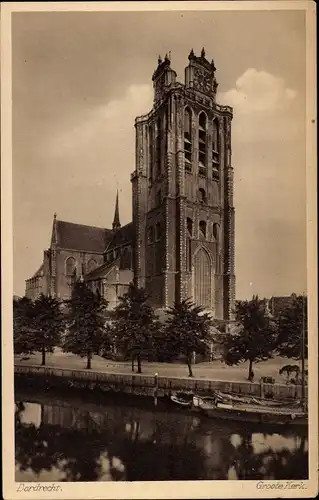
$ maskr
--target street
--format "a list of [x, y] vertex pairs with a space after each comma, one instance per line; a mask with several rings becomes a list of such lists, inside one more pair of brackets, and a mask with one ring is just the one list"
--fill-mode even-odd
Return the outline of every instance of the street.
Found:
[[[241, 381], [247, 381], [248, 373], [248, 362], [235, 366], [228, 366], [217, 359], [211, 362], [205, 362], [192, 365], [193, 373], [195, 378], [205, 378], [218, 380]], [[279, 383], [286, 383], [286, 376], [279, 376], [279, 369], [285, 365], [294, 364], [300, 364], [298, 362], [284, 358], [277, 357], [264, 362], [254, 364], [253, 369], [255, 376], [253, 381], [259, 381], [262, 376], [273, 377]], [[188, 369], [186, 364], [176, 363], [154, 363], [142, 361], [142, 374], [151, 374], [158, 373], [159, 376], [178, 377], [188, 377]], [[46, 366], [73, 369], [86, 369], [86, 358], [81, 358], [69, 353], [64, 353], [58, 348], [54, 354], [47, 353], [46, 358]], [[93, 356], [92, 363], [92, 371], [120, 373], [131, 373], [131, 361], [123, 362], [107, 360], [98, 356]], [[14, 360], [16, 364], [27, 365], [40, 365], [41, 361], [41, 353], [36, 353], [30, 356], [28, 360], [21, 360], [22, 356], [15, 356]]]

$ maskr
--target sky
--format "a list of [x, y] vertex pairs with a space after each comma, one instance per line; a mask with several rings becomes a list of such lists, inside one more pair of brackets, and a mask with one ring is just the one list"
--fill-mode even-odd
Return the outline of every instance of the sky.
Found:
[[153, 93], [151, 78], [159, 56], [171, 51], [171, 65], [182, 82], [191, 47], [198, 56], [201, 48], [205, 47], [207, 59], [214, 58], [218, 83], [217, 103], [234, 107], [232, 139], [235, 186], [234, 202], [236, 211], [236, 299], [250, 299], [254, 293], [264, 297], [301, 293], [306, 290], [306, 196], [305, 151], [305, 17], [302, 11], [181, 11], [173, 12], [70, 12], [14, 13], [12, 17], [13, 208], [14, 256], [14, 294], [23, 295], [25, 282], [42, 264], [43, 250], [49, 247], [54, 211], [61, 220], [111, 228], [117, 187], [120, 199], [120, 215], [122, 226], [131, 220], [132, 206], [130, 174], [135, 169], [135, 117], [148, 112], [152, 106]]

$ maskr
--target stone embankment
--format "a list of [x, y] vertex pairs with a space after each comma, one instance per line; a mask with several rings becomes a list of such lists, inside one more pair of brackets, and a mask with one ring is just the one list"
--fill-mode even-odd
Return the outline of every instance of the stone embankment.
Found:
[[191, 392], [201, 394], [216, 390], [230, 393], [277, 399], [295, 399], [301, 397], [301, 385], [268, 384], [257, 382], [232, 381], [175, 377], [156, 376], [140, 374], [104, 373], [89, 370], [52, 368], [33, 365], [20, 365], [16, 364], [14, 368], [16, 381], [25, 382], [31, 385], [35, 383], [58, 389], [63, 388], [72, 388], [95, 390], [106, 392], [116, 392], [141, 396], [154, 396], [155, 392], [158, 398], [168, 396], [177, 391]]

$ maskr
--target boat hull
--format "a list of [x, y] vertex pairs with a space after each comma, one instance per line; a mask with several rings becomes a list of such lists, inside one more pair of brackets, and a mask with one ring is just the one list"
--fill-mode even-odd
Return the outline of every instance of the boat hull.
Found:
[[268, 424], [295, 426], [308, 426], [308, 418], [307, 413], [299, 411], [290, 410], [286, 409], [281, 411], [277, 409], [273, 408], [262, 409], [257, 407], [251, 409], [246, 406], [242, 408], [239, 408], [228, 403], [219, 403], [215, 401], [204, 400], [196, 395], [193, 399], [193, 408], [205, 415], [211, 418], [238, 421], [248, 422], [267, 425]]
[[304, 426], [308, 424], [308, 420], [306, 416], [302, 415], [298, 415], [293, 417], [290, 415], [282, 415], [267, 413], [243, 412], [233, 409], [231, 410], [215, 408], [213, 409], [197, 408], [201, 413], [211, 418], [227, 420], [231, 420], [264, 424], [288, 425], [291, 426], [302, 425]]
[[172, 395], [171, 400], [172, 402], [182, 407], [187, 408], [191, 408], [192, 404], [192, 402], [190, 401], [184, 401], [177, 398], [173, 396]]

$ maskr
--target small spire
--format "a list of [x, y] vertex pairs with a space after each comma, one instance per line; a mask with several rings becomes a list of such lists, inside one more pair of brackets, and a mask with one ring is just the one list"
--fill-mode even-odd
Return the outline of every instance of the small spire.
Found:
[[158, 57], [158, 64], [159, 66], [162, 62], [162, 59], [160, 54]]
[[205, 58], [205, 51], [204, 46], [201, 51], [201, 57], [204, 58]]
[[171, 61], [171, 51], [169, 51], [168, 56], [169, 61]]
[[58, 236], [57, 225], [58, 227], [57, 220], [57, 216], [56, 212], [54, 213], [53, 226], [51, 240], [51, 248], [52, 246], [52, 245], [56, 245], [58, 242]]
[[117, 190], [115, 207], [114, 218], [112, 228], [113, 226], [113, 231], [119, 230], [121, 226], [120, 222], [119, 211], [119, 203], [118, 194], [118, 190]]
[[188, 57], [189, 57], [189, 59], [193, 58], [195, 54], [194, 55], [194, 51], [193, 48], [192, 48]]

